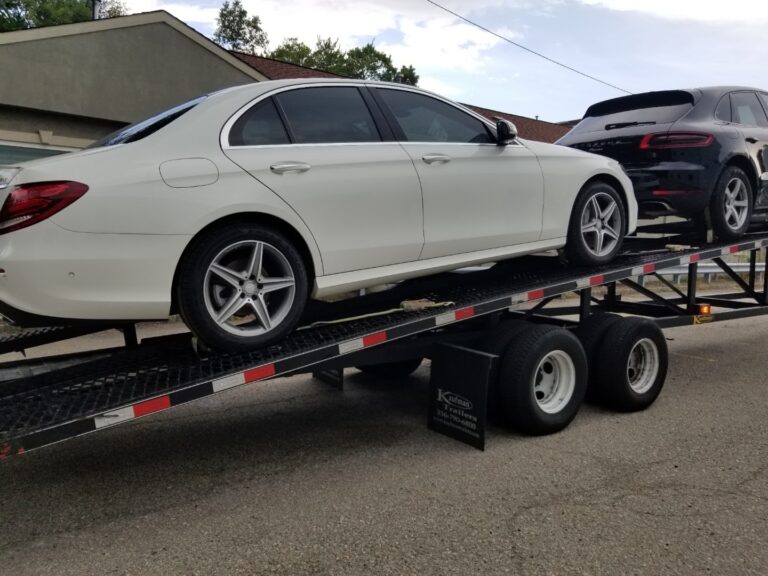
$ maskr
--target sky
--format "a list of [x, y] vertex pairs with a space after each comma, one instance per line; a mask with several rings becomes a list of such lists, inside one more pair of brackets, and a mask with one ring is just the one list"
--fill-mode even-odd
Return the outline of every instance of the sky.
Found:
[[[632, 93], [654, 90], [729, 84], [755, 86], [768, 89], [768, 42], [764, 41], [768, 22], [768, 0], [435, 0], [447, 8], [511, 40]], [[335, 38], [346, 49], [372, 42], [377, 48], [391, 55], [396, 66], [413, 65], [420, 77], [419, 86], [459, 101], [505, 112], [557, 122], [581, 117], [589, 104], [626, 94], [544, 60], [464, 22], [423, 0], [240, 0], [251, 15], [259, 15], [272, 49], [291, 36], [313, 46], [318, 36]], [[122, 0], [131, 13], [164, 9], [205, 35], [212, 37], [221, 0]]]

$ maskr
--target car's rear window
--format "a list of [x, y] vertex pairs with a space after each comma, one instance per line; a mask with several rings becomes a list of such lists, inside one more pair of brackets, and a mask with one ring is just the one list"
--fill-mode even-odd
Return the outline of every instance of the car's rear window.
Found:
[[129, 125], [108, 135], [100, 140], [87, 147], [94, 148], [134, 142], [146, 137], [156, 132], [171, 123], [203, 101], [208, 96], [203, 96], [164, 111], [149, 118]]
[[587, 132], [618, 129], [629, 126], [638, 125], [669, 124], [676, 121], [692, 109], [694, 102], [694, 97], [689, 91], [675, 91], [651, 92], [626, 96], [605, 101], [589, 106], [582, 120], [573, 128], [572, 133]]

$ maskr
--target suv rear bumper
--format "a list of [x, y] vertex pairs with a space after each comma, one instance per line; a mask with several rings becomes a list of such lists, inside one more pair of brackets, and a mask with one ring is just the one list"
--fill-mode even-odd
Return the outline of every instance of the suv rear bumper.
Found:
[[665, 162], [660, 164], [640, 167], [623, 166], [632, 181], [641, 217], [651, 217], [669, 214], [690, 216], [703, 212], [708, 205], [717, 177], [717, 171], [705, 166], [681, 162]]

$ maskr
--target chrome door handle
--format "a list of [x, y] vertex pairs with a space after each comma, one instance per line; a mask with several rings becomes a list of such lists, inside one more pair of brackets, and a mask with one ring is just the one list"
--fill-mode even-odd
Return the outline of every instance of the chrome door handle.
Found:
[[308, 164], [299, 162], [283, 162], [270, 165], [270, 170], [275, 173], [279, 174], [292, 173], [302, 173], [307, 171], [312, 167]]
[[427, 154], [422, 157], [422, 159], [425, 163], [430, 164], [436, 163], [437, 164], [441, 164], [449, 162], [452, 158], [450, 156], [439, 154]]

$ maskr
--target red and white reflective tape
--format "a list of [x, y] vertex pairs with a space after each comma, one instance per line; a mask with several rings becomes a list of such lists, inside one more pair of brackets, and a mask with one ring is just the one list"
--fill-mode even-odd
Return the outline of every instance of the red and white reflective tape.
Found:
[[218, 379], [212, 381], [213, 393], [217, 392], [250, 382], [253, 382], [274, 376], [276, 372], [274, 363], [259, 367]]
[[160, 411], [171, 407], [170, 396], [165, 395], [152, 399], [148, 400], [117, 410], [105, 413], [94, 418], [94, 424], [97, 429], [109, 426]]
[[387, 334], [385, 330], [380, 332], [374, 333], [369, 335], [344, 342], [338, 345], [339, 354], [344, 354], [382, 343], [387, 342]]
[[438, 326], [451, 323], [472, 317], [475, 315], [475, 310], [473, 306], [471, 306], [441, 314], [435, 317], [435, 325]]

